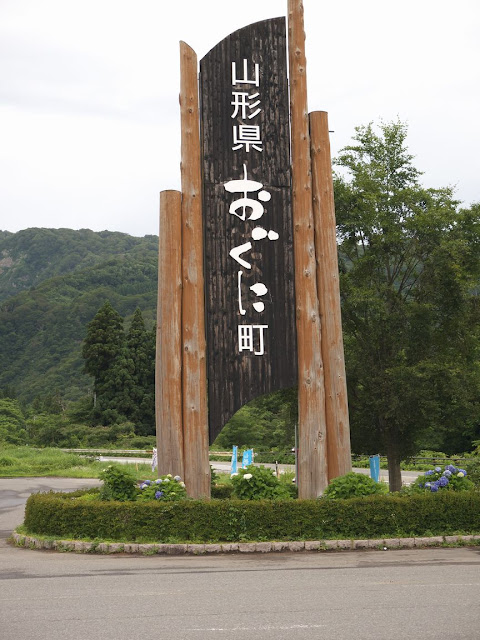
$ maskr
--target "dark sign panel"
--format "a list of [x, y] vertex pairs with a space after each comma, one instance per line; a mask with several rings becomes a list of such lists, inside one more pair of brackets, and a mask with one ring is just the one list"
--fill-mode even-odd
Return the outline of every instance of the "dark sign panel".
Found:
[[204, 204], [207, 365], [210, 441], [214, 440], [230, 417], [242, 406], [254, 397], [297, 384], [297, 374], [290, 152], [289, 115], [285, 18], [278, 18], [253, 24], [228, 36], [207, 54], [200, 63], [200, 89], [204, 184]]

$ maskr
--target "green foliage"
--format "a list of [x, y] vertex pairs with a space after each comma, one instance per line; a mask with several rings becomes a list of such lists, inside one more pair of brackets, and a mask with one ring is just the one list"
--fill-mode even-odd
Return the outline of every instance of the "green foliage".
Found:
[[230, 482], [229, 484], [213, 484], [211, 488], [211, 499], [231, 499], [233, 496], [233, 486]]
[[25, 420], [21, 409], [17, 400], [6, 398], [0, 398], [0, 442], [11, 444], [24, 444], [27, 440], [27, 433], [25, 427]]
[[160, 477], [154, 481], [146, 480], [140, 486], [141, 491], [138, 497], [141, 500], [148, 500], [175, 501], [185, 499], [187, 495], [186, 492], [185, 485], [180, 476], [172, 477], [171, 473]]
[[340, 258], [342, 313], [349, 394], [352, 446], [355, 451], [379, 451], [388, 456], [392, 489], [398, 489], [400, 482], [400, 461], [427, 446], [453, 451], [468, 447], [478, 428], [478, 403], [480, 380], [478, 364], [480, 308], [477, 295], [480, 276], [480, 240], [479, 205], [467, 210], [459, 209], [450, 189], [425, 189], [419, 182], [420, 173], [414, 166], [406, 145], [407, 128], [401, 121], [380, 125], [378, 134], [371, 124], [356, 129], [354, 144], [343, 149], [336, 163], [345, 173], [336, 177], [335, 192]]
[[478, 490], [480, 487], [480, 457], [473, 457], [464, 463], [465, 470], [467, 471], [467, 475], [470, 481], [474, 483]]
[[113, 501], [94, 502], [79, 499], [84, 492], [35, 494], [29, 497], [26, 506], [25, 528], [27, 533], [74, 539], [104, 539], [133, 542], [138, 541], [165, 542], [226, 542], [233, 541], [359, 539], [411, 536], [469, 534], [480, 532], [480, 492], [445, 492], [436, 496], [423, 494], [409, 496], [395, 495], [377, 495], [346, 500], [214, 500], [207, 501], [185, 500], [164, 503], [160, 500], [119, 502]]
[[280, 484], [286, 488], [290, 496], [295, 499], [298, 498], [298, 488], [295, 481], [295, 473], [293, 472], [287, 471], [280, 474], [279, 480]]
[[355, 497], [368, 496], [378, 494], [383, 494], [387, 493], [387, 486], [380, 482], [376, 482], [367, 475], [353, 472], [351, 472], [333, 479], [326, 488], [323, 494], [323, 498], [334, 499], [346, 499]]
[[130, 383], [128, 389], [129, 406], [126, 413], [135, 424], [137, 432], [143, 435], [153, 435], [155, 431], [155, 342], [156, 338], [155, 329], [149, 333], [146, 329], [142, 313], [138, 307], [133, 316], [131, 324], [126, 337], [126, 342], [128, 365], [130, 376]]
[[233, 496], [238, 499], [243, 500], [288, 499], [291, 495], [286, 486], [280, 483], [274, 474], [271, 469], [260, 466], [250, 465], [244, 469], [241, 469], [238, 473], [232, 477]]
[[280, 390], [268, 395], [258, 397], [241, 408], [225, 426], [212, 445], [219, 450], [230, 449], [234, 445], [247, 448], [254, 446], [258, 450], [267, 451], [277, 447], [282, 449], [294, 447], [294, 430], [297, 419], [297, 388]]
[[101, 500], [109, 500], [122, 501], [134, 500], [137, 496], [136, 479], [125, 466], [115, 465], [110, 465], [99, 474], [99, 478], [104, 481], [100, 493]]

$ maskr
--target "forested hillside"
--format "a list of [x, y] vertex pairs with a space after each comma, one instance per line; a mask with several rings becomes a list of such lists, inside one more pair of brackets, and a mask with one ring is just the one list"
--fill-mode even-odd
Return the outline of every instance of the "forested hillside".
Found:
[[0, 388], [11, 387], [21, 399], [27, 400], [57, 391], [67, 399], [77, 399], [88, 391], [92, 383], [91, 379], [83, 373], [82, 342], [85, 336], [87, 324], [105, 301], [109, 300], [127, 321], [137, 307], [141, 309], [148, 326], [153, 326], [156, 303], [158, 239], [154, 236], [136, 238], [123, 233], [79, 231], [64, 229], [29, 229], [16, 233], [0, 232]]
[[79, 270], [97, 265], [111, 258], [120, 256], [141, 257], [148, 253], [151, 258], [157, 252], [157, 240], [155, 236], [147, 236], [143, 238], [134, 237], [124, 233], [105, 231], [97, 233], [87, 229], [82, 230], [31, 228], [14, 233], [0, 230], [0, 302], [22, 291], [27, 290], [52, 277], [69, 274]]

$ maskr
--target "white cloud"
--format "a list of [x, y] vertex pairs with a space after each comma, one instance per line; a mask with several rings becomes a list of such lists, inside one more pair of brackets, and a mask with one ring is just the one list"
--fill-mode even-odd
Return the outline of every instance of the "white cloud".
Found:
[[[180, 135], [178, 101], [179, 80], [178, 41], [185, 40], [196, 50], [199, 59], [225, 35], [254, 21], [286, 14], [287, 0], [244, 0], [240, 5], [219, 0], [164, 2], [156, 0], [90, 0], [67, 2], [63, 0], [2, 0], [0, 7], [0, 227], [13, 231], [32, 226], [122, 230], [137, 235], [158, 232], [158, 191], [179, 186]], [[309, 108], [329, 111], [333, 153], [349, 142], [356, 125], [399, 117], [409, 122], [409, 144], [428, 187], [458, 184], [458, 195], [467, 202], [479, 200], [477, 152], [480, 142], [477, 111], [480, 97], [478, 24], [480, 9], [474, 0], [458, 0], [453, 5], [442, 0], [404, 0], [401, 4], [374, 0], [329, 3], [305, 0]]]

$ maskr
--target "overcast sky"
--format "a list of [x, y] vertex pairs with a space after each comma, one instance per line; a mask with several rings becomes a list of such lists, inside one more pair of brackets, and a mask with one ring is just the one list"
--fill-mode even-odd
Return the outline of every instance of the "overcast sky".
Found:
[[[228, 34], [255, 21], [286, 15], [287, 0], [173, 0], [0, 0], [0, 229], [14, 231], [32, 227], [109, 229], [139, 236], [158, 233], [159, 191], [180, 188], [179, 41], [184, 40], [196, 50], [199, 59]], [[480, 3], [476, 0], [362, 0], [304, 0], [309, 110], [328, 110], [333, 155], [350, 142], [356, 125], [399, 118], [409, 124], [408, 144], [427, 187], [456, 186], [457, 197], [467, 205], [480, 200]]]

